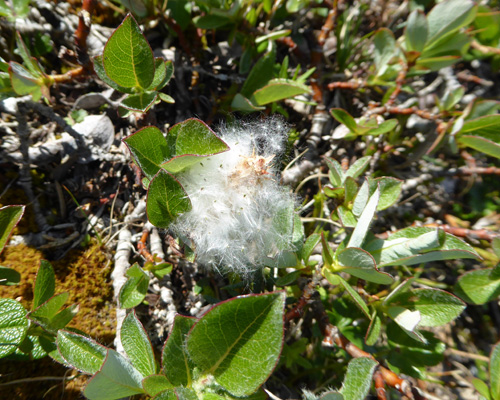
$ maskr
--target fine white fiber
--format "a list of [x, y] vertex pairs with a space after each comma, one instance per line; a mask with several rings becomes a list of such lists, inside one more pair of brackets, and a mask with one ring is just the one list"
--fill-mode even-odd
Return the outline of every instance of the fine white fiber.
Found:
[[262, 267], [265, 257], [276, 257], [284, 250], [293, 250], [292, 239], [289, 233], [283, 233], [275, 222], [275, 217], [285, 210], [293, 209], [295, 202], [293, 194], [279, 183], [277, 165], [285, 147], [287, 127], [280, 119], [269, 119], [263, 121], [243, 123], [228, 127], [222, 127], [219, 134], [220, 138], [229, 146], [230, 150], [204, 159], [177, 177], [191, 200], [192, 209], [178, 217], [171, 228], [176, 234], [191, 241], [199, 263], [224, 271], [231, 271], [244, 276]]

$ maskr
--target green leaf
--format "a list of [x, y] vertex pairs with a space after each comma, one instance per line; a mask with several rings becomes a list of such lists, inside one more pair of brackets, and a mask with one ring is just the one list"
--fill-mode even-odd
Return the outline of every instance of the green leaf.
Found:
[[344, 192], [345, 192], [344, 188], [340, 187], [334, 188], [330, 186], [325, 186], [324, 185], [323, 190], [326, 196], [333, 198], [340, 198], [344, 196]]
[[301, 270], [297, 270], [292, 272], [291, 272], [283, 276], [278, 278], [275, 283], [276, 286], [280, 287], [289, 286], [299, 278], [302, 272]]
[[174, 389], [178, 400], [197, 400], [199, 399], [196, 393], [193, 389], [181, 387], [179, 387]]
[[173, 390], [166, 390], [159, 393], [155, 396], [153, 400], [179, 400], [179, 399], [175, 391]]
[[[458, 141], [475, 149], [497, 157], [500, 151], [500, 141], [498, 133], [500, 129], [500, 114], [493, 114], [466, 121], [457, 135]], [[488, 151], [488, 146], [493, 147]]]
[[346, 179], [348, 177], [355, 178], [359, 177], [366, 169], [368, 167], [372, 157], [370, 156], [366, 156], [360, 158], [353, 163], [346, 172], [345, 175]]
[[[345, 193], [345, 195], [344, 204], [348, 204], [353, 201], [357, 193], [359, 188], [358, 185], [353, 177], [349, 176], [347, 176], [344, 183]], [[349, 169], [347, 172], [351, 171]]]
[[174, 177], [164, 170], [160, 170], [150, 183], [147, 198], [147, 215], [150, 222], [157, 227], [162, 228], [167, 228], [174, 220], [177, 216], [191, 209], [191, 203], [186, 193], [181, 185]]
[[446, 0], [438, 4], [431, 10], [427, 16], [428, 26], [428, 32], [426, 48], [433, 46], [445, 37], [451, 35], [459, 29], [471, 23], [474, 19], [476, 12], [476, 7], [474, 2], [470, 0]]
[[21, 275], [15, 270], [11, 268], [0, 266], [0, 285], [9, 286], [15, 285], [19, 284], [19, 283], [21, 279]]
[[377, 269], [374, 258], [366, 251], [360, 248], [348, 247], [338, 253], [338, 261], [343, 267], [341, 270], [359, 278], [372, 282], [382, 284], [390, 284], [393, 282], [393, 278], [388, 274]]
[[396, 203], [396, 202], [401, 194], [403, 181], [396, 178], [390, 177], [379, 177], [381, 178], [369, 179], [369, 184], [370, 194], [373, 194], [378, 187], [380, 191], [380, 197], [379, 202], [377, 208], [378, 211], [386, 209]]
[[59, 330], [57, 333], [57, 339], [56, 341], [58, 350], [66, 363], [72, 367], [86, 374], [94, 374], [100, 369], [105, 359], [107, 353], [107, 349], [93, 340], [87, 337], [71, 332], [63, 330]]
[[444, 56], [440, 56], [432, 57], [427, 58], [421, 57], [416, 61], [416, 69], [421, 70], [439, 71], [441, 69], [453, 65], [459, 61], [462, 57], [455, 55], [448, 55]]
[[273, 72], [276, 55], [274, 51], [270, 51], [258, 60], [250, 72], [243, 85], [240, 92], [242, 96], [246, 98], [250, 98], [254, 92], [262, 87], [273, 78]]
[[33, 304], [32, 308], [35, 309], [39, 307], [53, 296], [55, 291], [55, 274], [53, 269], [50, 263], [45, 260], [41, 260], [40, 265], [35, 280], [33, 292]]
[[192, 373], [194, 365], [187, 352], [186, 345], [186, 338], [188, 333], [197, 320], [193, 318], [177, 315], [176, 314], [173, 327], [166, 341], [162, 351], [162, 367], [165, 374], [169, 381], [175, 386], [191, 386], [192, 380]]
[[478, 270], [470, 271], [461, 276], [456, 283], [454, 292], [463, 299], [469, 303], [474, 304], [484, 304], [500, 296], [500, 277], [491, 277], [491, 269], [480, 269]]
[[148, 0], [120, 0], [120, 3], [124, 6], [129, 10], [133, 12], [132, 13], [140, 18], [144, 18], [148, 16], [149, 11], [148, 10]]
[[175, 388], [169, 381], [166, 376], [158, 374], [156, 375], [151, 375], [145, 378], [142, 382], [142, 387], [150, 396], [154, 396], [161, 392], [167, 390]]
[[128, 88], [147, 88], [153, 80], [155, 69], [153, 53], [146, 39], [142, 33], [137, 23], [130, 13], [128, 14], [122, 23], [113, 33], [106, 44], [103, 54], [103, 66], [109, 78], [119, 85]]
[[462, 313], [466, 306], [464, 302], [454, 295], [443, 290], [423, 288], [421, 289], [415, 289], [395, 296], [392, 300], [391, 304], [406, 308], [412, 310], [420, 312], [421, 320], [419, 325], [429, 327], [440, 326], [452, 321]]
[[155, 102], [157, 98], [158, 94], [157, 92], [144, 92], [137, 94], [131, 94], [121, 101], [120, 105], [126, 109], [132, 111], [145, 113]]
[[234, 396], [247, 396], [255, 392], [267, 379], [277, 364], [281, 352], [283, 337], [283, 319], [285, 296], [284, 292], [266, 294], [243, 296], [218, 304], [203, 316], [193, 328], [188, 336], [187, 347], [191, 358], [200, 369], [204, 373], [213, 375], [216, 381]]
[[441, 101], [442, 101], [442, 106], [444, 110], [448, 111], [452, 110], [455, 105], [462, 99], [465, 93], [465, 91], [464, 87], [460, 86], [458, 86], [452, 90], [448, 89], [445, 93]]
[[321, 240], [321, 235], [317, 233], [312, 233], [306, 240], [301, 250], [300, 255], [301, 259], [307, 264], [308, 261], [315, 247], [318, 245]]
[[103, 61], [103, 57], [104, 56], [100, 55], [93, 58], [94, 71], [102, 81], [112, 88], [120, 92], [124, 93], [133, 94], [134, 90], [131, 88], [121, 86], [109, 78], [104, 68]]
[[[409, 227], [391, 234], [387, 240], [376, 239], [367, 244], [363, 248], [372, 254], [377, 261], [378, 266], [399, 265], [411, 265], [442, 260], [464, 258], [479, 258], [477, 252], [468, 244], [450, 234], [438, 230], [439, 242], [439, 247], [434, 248], [435, 240], [430, 232], [436, 232], [435, 228], [419, 227]], [[418, 238], [426, 234], [430, 234], [421, 238], [421, 242]]]
[[498, 237], [493, 238], [491, 246], [493, 251], [498, 258], [500, 258], [500, 237], [496, 236]]
[[336, 160], [325, 157], [325, 160], [329, 169], [329, 178], [332, 185], [336, 188], [340, 187], [343, 183], [345, 179], [344, 173], [341, 166]]
[[357, 224], [357, 220], [353, 213], [346, 207], [344, 205], [340, 205], [336, 210], [341, 222], [344, 227], [354, 228]]
[[12, 2], [14, 6], [14, 10], [18, 18], [21, 18], [29, 13], [29, 4], [31, 0], [15, 0]]
[[91, 378], [84, 391], [84, 395], [90, 400], [114, 400], [144, 392], [142, 385], [143, 376], [121, 355], [114, 350], [108, 348], [106, 358], [100, 370]]
[[133, 134], [123, 139], [137, 164], [142, 170], [148, 179], [152, 179], [161, 168], [161, 164], [167, 160], [171, 155], [165, 136], [163, 134], [157, 127], [151, 126], [144, 128]]
[[232, 101], [231, 106], [232, 109], [241, 111], [246, 112], [252, 112], [256, 111], [263, 110], [266, 108], [262, 106], [260, 106], [260, 107], [253, 104], [250, 100], [239, 93], [237, 93], [234, 97]]
[[158, 91], [167, 85], [170, 80], [172, 76], [174, 71], [174, 67], [172, 61], [167, 61], [161, 58], [155, 58], [155, 71], [153, 80], [147, 90], [152, 91]]
[[472, 383], [477, 392], [487, 400], [491, 400], [490, 391], [487, 384], [483, 381], [477, 378], [472, 378]]
[[75, 316], [78, 310], [78, 306], [74, 305], [64, 308], [62, 308], [69, 296], [68, 292], [63, 294], [55, 295], [46, 302], [28, 314], [28, 318], [44, 328], [46, 330], [55, 335], [59, 329], [64, 328]]
[[389, 29], [383, 28], [375, 32], [374, 38], [374, 44], [375, 48], [374, 53], [374, 62], [376, 71], [376, 75], [380, 77], [386, 73], [389, 67], [391, 60], [395, 57], [397, 48], [395, 40], [394, 35]]
[[398, 120], [394, 119], [390, 119], [385, 121], [384, 121], [377, 126], [378, 127], [368, 129], [367, 131], [363, 133], [363, 135], [367, 135], [378, 136], [393, 131], [394, 129], [398, 124]]
[[370, 196], [370, 190], [368, 180], [365, 180], [358, 191], [354, 200], [352, 207], [352, 213], [357, 217], [359, 217], [365, 208]]
[[489, 368], [491, 393], [493, 400], [500, 400], [500, 343], [497, 343], [493, 348], [490, 355], [490, 363]]
[[193, 5], [194, 4], [186, 0], [169, 0], [167, 3], [167, 8], [170, 12], [171, 17], [178, 23], [182, 30], [186, 30], [191, 23], [191, 10]]
[[323, 393], [319, 399], [320, 400], [344, 400], [344, 396], [340, 393], [336, 392], [326, 392], [328, 393]]
[[164, 93], [160, 92], [158, 92], [158, 97], [163, 101], [167, 103], [171, 104], [175, 103], [175, 100], [170, 96]]
[[145, 298], [149, 284], [149, 275], [136, 263], [127, 270], [126, 275], [129, 277], [121, 288], [118, 297], [120, 308], [126, 309], [133, 308], [140, 304]]
[[365, 343], [370, 346], [376, 345], [375, 344], [380, 336], [381, 329], [382, 323], [381, 319], [378, 315], [376, 311], [375, 310], [371, 317], [371, 321], [365, 337]]
[[2, 298], [0, 301], [0, 359], [15, 352], [17, 348], [25, 338], [28, 330], [28, 321], [26, 317], [27, 312], [19, 302], [15, 300]]
[[377, 208], [380, 196], [380, 190], [377, 188], [373, 194], [370, 197], [366, 205], [358, 219], [358, 222], [352, 234], [347, 247], [361, 247]]
[[156, 364], [152, 346], [148, 336], [141, 323], [138, 319], [134, 309], [124, 319], [120, 332], [120, 336], [121, 342], [126, 353], [133, 366], [144, 376], [152, 375], [156, 373]]
[[311, 89], [307, 86], [298, 82], [286, 79], [272, 79], [263, 87], [255, 91], [249, 100], [255, 105], [260, 106], [281, 100], [294, 97], [298, 95], [311, 92]]
[[351, 298], [358, 307], [367, 317], [367, 318], [371, 318], [370, 312], [367, 305], [366, 304], [357, 291], [346, 281], [339, 275], [336, 275], [337, 280], [340, 282], [347, 292]]
[[351, 132], [356, 133], [358, 129], [357, 123], [356, 122], [354, 118], [346, 111], [342, 109], [338, 108], [333, 108], [329, 111], [335, 119], [341, 124], [345, 125]]
[[14, 206], [7, 206], [0, 208], [0, 253], [2, 252], [15, 227], [19, 222], [23, 215], [24, 214], [25, 206], [12, 205]]
[[273, 245], [280, 251], [288, 250], [290, 246], [290, 242], [293, 234], [294, 228], [294, 221], [295, 217], [294, 206], [293, 202], [289, 202], [287, 207], [283, 206], [273, 217], [271, 223], [276, 232], [279, 232], [279, 237]]
[[9, 64], [9, 73], [13, 90], [19, 95], [23, 96], [24, 95], [31, 94], [34, 101], [38, 101], [42, 95], [42, 87], [43, 83], [39, 77], [35, 76], [21, 65], [15, 62], [11, 61]]
[[366, 398], [370, 388], [373, 374], [378, 363], [370, 358], [363, 357], [353, 359], [349, 362], [346, 374], [340, 392], [344, 397], [345, 400], [358, 400]]
[[393, 319], [400, 328], [410, 337], [415, 340], [423, 343], [427, 343], [426, 339], [418, 330], [419, 325], [421, 321], [421, 315], [419, 311], [414, 311], [398, 306], [391, 306], [386, 311], [388, 316]]
[[169, 156], [170, 160], [165, 161], [161, 167], [172, 173], [177, 173], [201, 161], [206, 157], [224, 152], [230, 149], [224, 141], [223, 141], [203, 122], [196, 118], [192, 118], [175, 125], [169, 130], [167, 137]]
[[44, 73], [37, 59], [31, 55], [20, 33], [16, 32], [15, 38], [17, 47], [16, 49], [21, 57], [23, 61], [24, 67], [26, 67], [28, 71], [36, 77], [43, 77]]
[[69, 297], [69, 293], [62, 293], [53, 296], [29, 313], [29, 317], [36, 317], [50, 320], [50, 319], [54, 318], [64, 305]]
[[402, 237], [391, 240], [390, 239], [386, 240], [376, 239], [367, 244], [365, 248], [374, 258], [379, 267], [387, 266], [404, 259], [426, 252], [440, 248], [439, 233], [438, 229], [434, 229], [415, 237]]
[[334, 263], [334, 253], [330, 246], [329, 245], [325, 237], [324, 232], [321, 232], [322, 252], [323, 261], [328, 268], [332, 267]]
[[[437, 365], [442, 362], [446, 346], [443, 342], [435, 338], [432, 332], [423, 331], [420, 333], [422, 340], [416, 340], [407, 334], [394, 323], [388, 323], [386, 327], [386, 331], [389, 348], [391, 354], [399, 353], [402, 358], [401, 363], [408, 367], [397, 365], [403, 367], [403, 371], [408, 371], [412, 369]], [[391, 363], [395, 360], [392, 357]], [[411, 363], [407, 362], [411, 359]]]
[[410, 14], [408, 18], [407, 25], [405, 31], [405, 39], [406, 47], [407, 51], [413, 51], [422, 52], [424, 48], [427, 41], [428, 29], [428, 25], [427, 20], [424, 14], [420, 10], [415, 9]]
[[496, 158], [500, 159], [500, 142], [495, 142], [482, 136], [460, 135], [457, 140], [458, 143], [469, 147], [473, 149]]
[[63, 364], [65, 364], [64, 360], [58, 355], [57, 348], [55, 344], [55, 339], [52, 335], [42, 332], [40, 328], [32, 328], [28, 331], [38, 330], [37, 336], [28, 334], [18, 348], [15, 353], [10, 356], [10, 358], [25, 361], [31, 361], [40, 359], [50, 355], [51, 358]]

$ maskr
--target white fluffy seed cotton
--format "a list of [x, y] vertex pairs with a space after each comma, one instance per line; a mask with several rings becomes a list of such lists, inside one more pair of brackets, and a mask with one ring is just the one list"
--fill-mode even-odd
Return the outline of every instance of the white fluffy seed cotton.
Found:
[[179, 236], [186, 238], [192, 242], [199, 263], [225, 271], [232, 271], [242, 275], [247, 275], [262, 266], [266, 257], [276, 257], [284, 250], [293, 250], [291, 232], [284, 233], [275, 219], [286, 210], [293, 209], [295, 201], [293, 196], [287, 188], [281, 186], [278, 180], [276, 167], [279, 157], [283, 152], [286, 139], [286, 126], [280, 120], [270, 119], [263, 122], [248, 123], [222, 129], [219, 136], [229, 146], [230, 150], [207, 158], [177, 176], [192, 202], [192, 210], [179, 216], [171, 228]]

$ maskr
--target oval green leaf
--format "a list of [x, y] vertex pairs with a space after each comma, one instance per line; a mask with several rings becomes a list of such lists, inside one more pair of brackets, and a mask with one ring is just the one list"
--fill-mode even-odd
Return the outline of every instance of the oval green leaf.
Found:
[[138, 166], [142, 169], [147, 178], [151, 180], [161, 168], [161, 164], [171, 157], [166, 138], [158, 128], [153, 126], [149, 126], [144, 128], [129, 136], [123, 139]]
[[0, 299], [0, 359], [10, 354], [14, 353], [26, 336], [28, 325], [28, 321], [26, 317], [26, 311], [22, 305], [17, 301], [10, 299]]
[[497, 343], [492, 350], [490, 357], [490, 366], [489, 364], [490, 379], [491, 393], [493, 400], [500, 400], [500, 343]]
[[429, 327], [440, 326], [452, 321], [462, 313], [466, 306], [464, 302], [454, 295], [443, 290], [422, 288], [423, 289], [415, 289], [401, 294], [393, 299], [392, 304], [412, 310], [420, 312], [421, 318], [419, 326]]
[[338, 261], [343, 266], [342, 271], [346, 272], [354, 276], [370, 282], [381, 284], [390, 284], [393, 282], [393, 278], [387, 273], [379, 271], [376, 266], [375, 260], [371, 254], [360, 248], [349, 247], [338, 253]]
[[123, 347], [133, 366], [144, 376], [152, 375], [156, 373], [156, 364], [152, 345], [146, 332], [140, 321], [138, 319], [134, 309], [124, 319], [120, 332], [120, 337]]
[[468, 272], [461, 276], [458, 280], [455, 286], [455, 293], [467, 302], [473, 304], [484, 304], [500, 296], [500, 278], [491, 276], [491, 269], [481, 269]]
[[349, 362], [346, 374], [340, 392], [343, 396], [345, 400], [356, 400], [365, 399], [371, 386], [372, 376], [378, 364], [375, 360], [366, 357], [354, 358]]
[[149, 284], [149, 275], [136, 263], [127, 270], [126, 275], [129, 277], [120, 290], [118, 298], [119, 304], [121, 308], [127, 309], [135, 307], [143, 301], [146, 295]]
[[23, 215], [25, 207], [20, 205], [14, 205], [10, 206], [7, 206], [0, 208], [0, 254], [12, 233], [15, 227], [19, 222]]
[[191, 385], [192, 379], [192, 372], [195, 365], [188, 355], [185, 343], [187, 335], [190, 330], [195, 323], [197, 319], [178, 315], [174, 318], [174, 325], [166, 341], [162, 351], [162, 368], [169, 381], [176, 386], [183, 386], [187, 387]]
[[120, 105], [126, 109], [132, 111], [145, 113], [155, 102], [157, 98], [158, 93], [154, 91], [152, 92], [144, 92], [137, 94], [131, 94], [121, 101]]
[[174, 125], [169, 131], [167, 137], [168, 148], [171, 159], [162, 164], [162, 168], [172, 173], [177, 173], [199, 162], [209, 156], [221, 153], [229, 150], [227, 144], [218, 137], [205, 123], [195, 117]]
[[409, 15], [407, 25], [405, 31], [405, 39], [406, 47], [408, 51], [413, 51], [422, 52], [425, 46], [427, 40], [428, 30], [428, 25], [427, 20], [424, 14], [416, 9]]
[[187, 341], [188, 352], [195, 363], [203, 373], [213, 375], [216, 381], [232, 394], [239, 397], [251, 395], [265, 382], [277, 364], [281, 352], [283, 339], [283, 320], [285, 296], [284, 292], [245, 296], [235, 298], [217, 305], [204, 315], [191, 331]]
[[151, 375], [145, 378], [142, 382], [143, 389], [151, 396], [155, 396], [155, 395], [166, 390], [173, 389], [174, 387], [169, 381], [165, 375], [157, 374], [155, 375]]
[[250, 100], [254, 105], [260, 106], [281, 100], [294, 97], [298, 95], [311, 92], [311, 90], [308, 86], [298, 82], [286, 79], [274, 79], [270, 81], [263, 87], [255, 91], [250, 98]]
[[33, 293], [33, 309], [36, 309], [48, 300], [54, 295], [55, 289], [55, 274], [53, 269], [50, 263], [45, 260], [41, 260], [40, 266], [37, 273], [34, 285]]
[[132, 94], [135, 91], [131, 88], [127, 88], [119, 85], [115, 82], [109, 78], [104, 68], [103, 61], [103, 57], [104, 56], [100, 55], [93, 58], [94, 71], [102, 81], [112, 88], [120, 92]]
[[93, 340], [84, 336], [71, 332], [63, 330], [59, 330], [57, 334], [57, 338], [56, 342], [59, 352], [67, 364], [80, 371], [87, 374], [94, 374], [101, 368], [107, 353], [107, 349]]
[[128, 14], [122, 23], [113, 33], [109, 39], [104, 49], [103, 56], [103, 66], [109, 78], [119, 85], [128, 88], [147, 88], [153, 80], [155, 69], [153, 53], [146, 39], [142, 33], [137, 23], [130, 13]]
[[91, 400], [115, 400], [141, 393], [145, 393], [142, 387], [143, 376], [121, 355], [114, 350], [108, 348], [106, 358], [100, 370], [91, 378], [84, 391], [84, 395]]
[[179, 215], [191, 209], [191, 203], [187, 195], [182, 186], [174, 177], [164, 170], [160, 170], [150, 183], [148, 191], [146, 208], [149, 221], [158, 228], [167, 228], [175, 219]]

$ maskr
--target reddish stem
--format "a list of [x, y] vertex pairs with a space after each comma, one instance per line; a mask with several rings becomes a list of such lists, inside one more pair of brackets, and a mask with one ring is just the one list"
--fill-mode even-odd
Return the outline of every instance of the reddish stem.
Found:
[[96, 4], [96, 0], [83, 0], [81, 12], [80, 10], [79, 15], [79, 21], [77, 30], [75, 32], [75, 40], [78, 62], [83, 66], [85, 70], [89, 71], [93, 70], [92, 62], [88, 54], [87, 47], [87, 38], [90, 32], [91, 24], [91, 18]]

